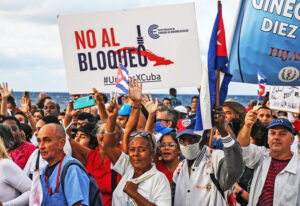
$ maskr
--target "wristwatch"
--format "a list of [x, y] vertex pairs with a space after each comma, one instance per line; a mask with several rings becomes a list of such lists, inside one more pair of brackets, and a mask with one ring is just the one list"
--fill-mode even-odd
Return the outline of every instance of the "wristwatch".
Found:
[[238, 193], [239, 196], [241, 196], [244, 190], [242, 187], [241, 189]]

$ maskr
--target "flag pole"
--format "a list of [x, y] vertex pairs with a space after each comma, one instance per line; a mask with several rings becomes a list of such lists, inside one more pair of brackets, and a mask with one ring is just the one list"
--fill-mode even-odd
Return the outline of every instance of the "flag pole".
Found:
[[[216, 105], [217, 107], [220, 106], [220, 69], [217, 69], [216, 72]], [[214, 131], [213, 127], [210, 131], [209, 147], [211, 147], [213, 138]], [[218, 1], [218, 9], [219, 9], [221, 5], [221, 1], [219, 0]]]

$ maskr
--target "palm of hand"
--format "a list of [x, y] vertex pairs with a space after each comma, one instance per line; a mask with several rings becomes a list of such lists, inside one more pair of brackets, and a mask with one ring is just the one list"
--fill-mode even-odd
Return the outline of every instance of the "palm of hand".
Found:
[[129, 94], [129, 98], [134, 101], [141, 101], [142, 99], [142, 90], [140, 88], [136, 87], [132, 88], [130, 88]]
[[148, 102], [144, 105], [149, 113], [152, 113], [156, 111], [158, 107], [158, 103], [150, 102]]
[[3, 88], [1, 91], [1, 93], [2, 97], [6, 98], [10, 96], [11, 95], [11, 91], [7, 91], [9, 90], [7, 88]]
[[29, 99], [23, 97], [20, 102], [21, 104], [21, 108], [23, 109], [21, 109], [26, 115], [29, 111]]
[[21, 107], [23, 112], [26, 114], [29, 112], [29, 105], [27, 104], [22, 104]]

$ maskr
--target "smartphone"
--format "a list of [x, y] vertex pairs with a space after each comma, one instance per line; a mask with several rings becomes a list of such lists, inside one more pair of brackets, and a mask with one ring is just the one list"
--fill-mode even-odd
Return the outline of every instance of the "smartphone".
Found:
[[76, 100], [74, 100], [74, 108], [75, 110], [84, 108], [94, 106], [95, 104], [95, 100], [94, 95], [89, 95], [91, 96], [87, 96], [80, 98], [79, 98]]
[[29, 99], [29, 91], [24, 91], [24, 97], [28, 97]]

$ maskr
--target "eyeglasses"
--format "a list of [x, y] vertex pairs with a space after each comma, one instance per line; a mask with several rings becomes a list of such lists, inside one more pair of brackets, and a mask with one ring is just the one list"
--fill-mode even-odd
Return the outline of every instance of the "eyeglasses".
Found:
[[168, 146], [169, 148], [173, 148], [177, 146], [177, 144], [173, 142], [169, 142], [167, 143], [163, 143], [159, 145], [159, 147], [160, 149], [165, 148]]
[[153, 149], [155, 145], [153, 141], [151, 133], [147, 132], [140, 132], [136, 131], [131, 133], [130, 133], [129, 137], [133, 137], [140, 136], [145, 138], [150, 139], [150, 141], [152, 145]]
[[172, 120], [164, 119], [156, 119], [157, 122], [162, 122], [163, 121], [168, 122]]

